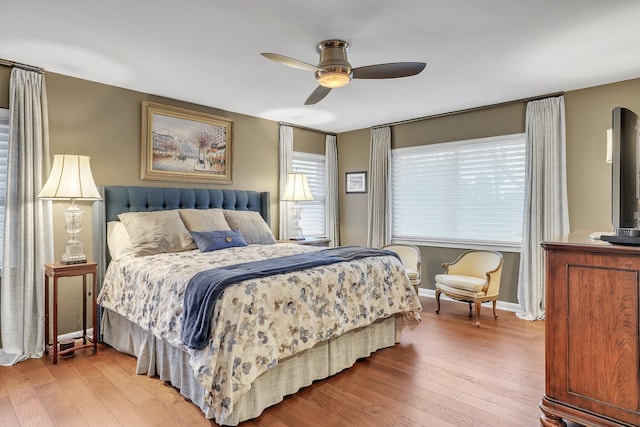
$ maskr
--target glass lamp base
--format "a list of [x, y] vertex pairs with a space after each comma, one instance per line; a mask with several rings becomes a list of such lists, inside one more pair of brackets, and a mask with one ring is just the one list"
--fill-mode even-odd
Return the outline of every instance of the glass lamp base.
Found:
[[303, 234], [302, 228], [300, 227], [301, 213], [301, 207], [296, 204], [291, 208], [291, 215], [292, 223], [290, 229], [290, 240], [304, 240], [305, 238]]
[[70, 240], [65, 243], [65, 252], [62, 257], [60, 263], [65, 265], [74, 264], [86, 263], [87, 259], [83, 251], [83, 247], [82, 243], [77, 239], [75, 233]]
[[66, 230], [70, 235], [71, 238], [65, 243], [65, 252], [62, 257], [60, 263], [65, 265], [86, 263], [87, 259], [83, 251], [83, 247], [82, 242], [77, 239], [77, 235], [81, 229], [81, 219], [83, 211], [75, 205], [75, 201], [73, 199], [71, 205], [63, 212], [66, 222]]

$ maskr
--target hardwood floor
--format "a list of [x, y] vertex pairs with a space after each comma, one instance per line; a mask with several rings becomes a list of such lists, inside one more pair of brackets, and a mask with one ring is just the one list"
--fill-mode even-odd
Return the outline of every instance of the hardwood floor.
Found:
[[[319, 381], [265, 411], [260, 417], [242, 424], [246, 426], [301, 426], [305, 425], [348, 426], [539, 426], [537, 405], [544, 391], [544, 322], [528, 322], [517, 319], [513, 313], [500, 311], [497, 321], [492, 318], [490, 308], [483, 308], [480, 328], [476, 328], [465, 304], [443, 301], [440, 315], [435, 314], [435, 301], [429, 298], [422, 298], [423, 307], [422, 324], [413, 330], [405, 329], [400, 345], [379, 351], [351, 368], [323, 381]], [[176, 390], [155, 378], [135, 374], [135, 359], [101, 344], [97, 355], [82, 349], [75, 357], [52, 364], [50, 357], [23, 362], [13, 367], [0, 367], [0, 426], [6, 426], [215, 426], [211, 421], [205, 420], [200, 410], [180, 397]]]

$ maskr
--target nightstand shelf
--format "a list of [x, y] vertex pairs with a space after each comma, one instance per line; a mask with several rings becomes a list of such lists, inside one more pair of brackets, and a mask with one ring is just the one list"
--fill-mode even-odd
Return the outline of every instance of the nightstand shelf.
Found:
[[[45, 355], [51, 350], [53, 359], [53, 364], [57, 364], [58, 358], [83, 348], [93, 348], [93, 353], [97, 354], [97, 307], [96, 303], [97, 281], [96, 271], [98, 265], [94, 262], [86, 262], [88, 263], [66, 265], [57, 263], [53, 264], [45, 264], [44, 269], [45, 329]], [[82, 308], [82, 344], [76, 344], [78, 339], [74, 340], [74, 346], [61, 350], [57, 349], [60, 343], [58, 339], [58, 278], [82, 276], [83, 305]], [[91, 293], [92, 307], [93, 333], [91, 337], [87, 337], [87, 275], [92, 275], [92, 289]], [[50, 343], [49, 328], [50, 328], [49, 309], [49, 279], [53, 280], [52, 298], [53, 330], [52, 343]]]
[[332, 241], [330, 239], [314, 237], [309, 237], [302, 240], [278, 240], [278, 243], [292, 243], [302, 245], [313, 246], [324, 247], [328, 247]]

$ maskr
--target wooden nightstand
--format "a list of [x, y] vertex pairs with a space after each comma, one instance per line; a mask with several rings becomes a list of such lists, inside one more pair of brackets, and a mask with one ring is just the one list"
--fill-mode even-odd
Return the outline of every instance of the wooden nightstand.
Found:
[[[94, 261], [86, 263], [67, 265], [57, 263], [51, 264], [45, 264], [44, 279], [45, 313], [45, 355], [52, 349], [53, 364], [57, 364], [58, 357], [75, 351], [79, 349], [93, 347], [93, 353], [97, 354], [97, 307], [96, 303], [97, 281], [96, 269], [97, 265]], [[74, 339], [74, 346], [60, 351], [58, 348], [58, 279], [62, 277], [74, 277], [82, 276], [83, 305], [82, 316], [82, 344], [76, 344]], [[91, 274], [93, 279], [91, 299], [92, 303], [93, 325], [93, 337], [87, 337], [87, 323], [86, 318], [87, 306], [86, 289], [87, 275]], [[53, 343], [50, 343], [49, 330], [49, 278], [53, 279], [53, 293], [52, 298], [53, 310]]]
[[303, 245], [323, 247], [328, 247], [332, 241], [330, 239], [313, 237], [309, 237], [302, 240], [278, 240], [278, 243], [293, 243]]

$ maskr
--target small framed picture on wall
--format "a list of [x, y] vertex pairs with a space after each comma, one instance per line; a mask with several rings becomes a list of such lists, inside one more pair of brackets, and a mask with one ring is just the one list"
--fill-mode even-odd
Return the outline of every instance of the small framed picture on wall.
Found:
[[366, 171], [361, 171], [357, 172], [346, 172], [346, 193], [366, 193], [367, 189], [366, 185], [367, 173]]

